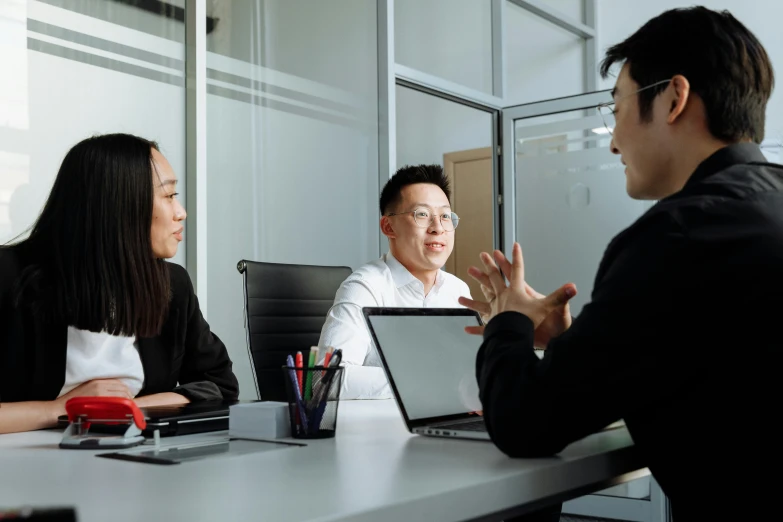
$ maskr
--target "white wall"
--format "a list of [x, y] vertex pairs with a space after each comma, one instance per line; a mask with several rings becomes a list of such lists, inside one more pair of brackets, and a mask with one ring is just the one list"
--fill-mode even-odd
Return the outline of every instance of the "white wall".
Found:
[[[491, 5], [489, 0], [395, 0], [395, 50], [397, 63], [488, 93], [492, 93], [492, 54]], [[507, 81], [506, 98], [511, 105], [582, 93], [584, 84], [584, 44], [582, 39], [530, 13], [510, 2], [506, 2], [504, 29], [504, 47], [506, 55]], [[583, 0], [547, 0], [547, 5], [579, 21], [584, 20]]]
[[213, 76], [208, 82], [207, 121], [208, 127], [207, 226], [209, 321], [212, 329], [226, 344], [240, 383], [240, 396], [245, 399], [256, 398], [244, 331], [242, 279], [235, 267], [240, 259], [286, 263], [358, 266], [378, 257], [378, 174], [376, 12], [374, 3], [357, 0], [336, 0], [324, 2], [263, 1], [215, 3], [215, 15], [222, 19], [210, 37], [207, 65]]
[[[506, 84], [507, 94], [506, 98], [509, 105], [528, 103], [583, 93], [585, 72], [584, 53], [585, 44], [583, 39], [513, 4], [507, 2], [504, 32], [507, 74]], [[581, 1], [575, 2], [557, 2], [551, 7], [560, 8], [565, 13], [581, 20]]]
[[492, 116], [488, 113], [404, 87], [396, 86], [397, 120], [397, 167], [425, 163], [442, 165], [444, 153], [492, 146]]
[[[727, 9], [741, 22], [752, 31], [764, 46], [778, 75], [778, 87], [773, 93], [767, 107], [766, 138], [783, 140], [783, 93], [780, 88], [783, 78], [783, 34], [780, 27], [783, 20], [783, 2], [776, 1], [718, 0], [704, 0], [699, 4], [711, 9], [720, 10]], [[638, 0], [598, 0], [598, 28], [599, 60], [606, 48], [627, 38], [647, 21], [669, 9], [680, 7], [690, 7], [693, 3], [674, 0], [661, 0], [654, 2]], [[601, 81], [601, 88], [611, 88], [614, 84], [614, 77]]]
[[545, 0], [544, 3], [548, 6], [580, 22], [584, 22], [584, 0]]
[[395, 0], [395, 58], [397, 63], [488, 93], [493, 90], [492, 73], [491, 0]]

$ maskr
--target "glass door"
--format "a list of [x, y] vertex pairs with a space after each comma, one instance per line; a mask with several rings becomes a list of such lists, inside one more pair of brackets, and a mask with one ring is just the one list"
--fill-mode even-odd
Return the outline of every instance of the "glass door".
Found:
[[[504, 248], [509, 251], [513, 241], [519, 241], [523, 250], [530, 285], [546, 295], [568, 281], [576, 283], [579, 292], [572, 302], [572, 313], [576, 316], [590, 297], [594, 278], [604, 250], [614, 236], [638, 218], [652, 203], [633, 200], [626, 194], [624, 169], [619, 156], [612, 154], [610, 147], [611, 136], [596, 106], [612, 99], [609, 90], [512, 107], [503, 110], [503, 132]], [[605, 123], [610, 126], [615, 122], [609, 118]]]

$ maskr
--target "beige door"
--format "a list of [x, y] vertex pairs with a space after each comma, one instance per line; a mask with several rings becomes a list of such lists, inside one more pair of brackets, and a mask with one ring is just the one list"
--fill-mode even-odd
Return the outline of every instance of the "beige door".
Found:
[[464, 281], [469, 285], [472, 297], [481, 301], [485, 300], [480, 289], [480, 285], [468, 275], [467, 271], [470, 266], [482, 266], [478, 255], [483, 251], [491, 253], [494, 247], [494, 205], [495, 201], [493, 187], [492, 151], [491, 147], [480, 148], [444, 154], [444, 170], [451, 182], [452, 192], [452, 210], [457, 213], [460, 219], [456, 232], [454, 249], [444, 268]]

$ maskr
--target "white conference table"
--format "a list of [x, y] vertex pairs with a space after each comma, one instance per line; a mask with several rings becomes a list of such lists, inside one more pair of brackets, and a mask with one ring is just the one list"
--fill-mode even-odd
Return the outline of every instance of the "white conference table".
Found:
[[[61, 432], [51, 430], [0, 436], [0, 509], [19, 507], [75, 506], [78, 521], [206, 521], [253, 520], [294, 522], [307, 521], [496, 520], [609, 487], [648, 474], [625, 427], [600, 433], [568, 446], [558, 457], [539, 459], [509, 459], [490, 442], [422, 437], [409, 434], [393, 400], [377, 401], [343, 401], [340, 406], [336, 438], [304, 442], [308, 445], [249, 455], [219, 457], [166, 466], [94, 457], [97, 451], [58, 449]], [[187, 438], [225, 438], [227, 431], [204, 435], [192, 435]], [[163, 439], [164, 444], [177, 442], [175, 438]]]

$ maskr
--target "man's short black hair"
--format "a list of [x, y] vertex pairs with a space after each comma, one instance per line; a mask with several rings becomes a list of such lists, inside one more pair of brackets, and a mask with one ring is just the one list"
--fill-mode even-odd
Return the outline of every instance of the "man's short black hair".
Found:
[[401, 168], [391, 177], [382, 190], [380, 198], [380, 211], [383, 216], [396, 204], [400, 201], [402, 189], [409, 185], [420, 183], [428, 183], [433, 184], [442, 189], [448, 199], [451, 200], [451, 192], [450, 183], [441, 166], [436, 164], [427, 165], [423, 164], [412, 166], [405, 166]]
[[[688, 79], [692, 92], [698, 95], [705, 105], [708, 127], [714, 137], [727, 142], [736, 142], [749, 139], [758, 143], [764, 139], [765, 108], [774, 86], [774, 72], [766, 51], [756, 37], [746, 27], [727, 11], [713, 11], [701, 6], [669, 10], [652, 19], [624, 41], [609, 48], [601, 65], [601, 74], [605, 79], [614, 63], [628, 62], [630, 76], [641, 88], [681, 74]], [[669, 85], [663, 84], [639, 93], [640, 115], [643, 121], [650, 121], [653, 99]]]

